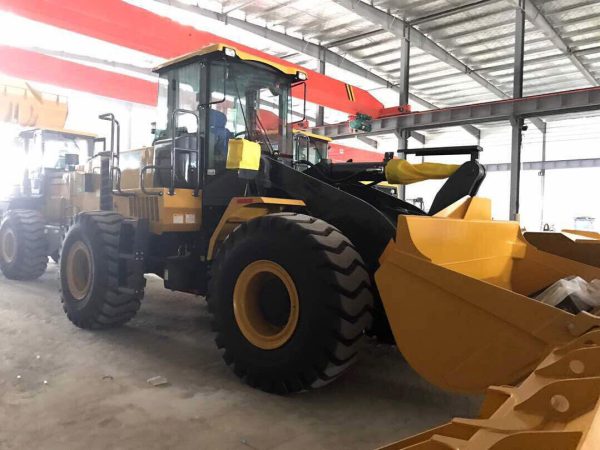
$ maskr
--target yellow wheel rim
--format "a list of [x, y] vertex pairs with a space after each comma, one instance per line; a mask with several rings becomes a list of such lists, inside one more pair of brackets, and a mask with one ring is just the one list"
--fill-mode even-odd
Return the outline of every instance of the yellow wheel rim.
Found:
[[75, 300], [80, 301], [84, 299], [88, 293], [92, 284], [93, 275], [92, 274], [92, 258], [91, 253], [87, 245], [80, 241], [76, 241], [69, 249], [66, 259], [66, 267], [68, 288], [72, 296]]
[[3, 260], [7, 263], [11, 263], [14, 259], [16, 255], [17, 251], [17, 242], [16, 237], [12, 229], [6, 228], [2, 233], [0, 241], [0, 249], [2, 253]]
[[[246, 339], [255, 346], [265, 350], [272, 350], [283, 346], [292, 336], [295, 332], [299, 316], [299, 299], [295, 284], [287, 271], [279, 264], [266, 260], [258, 260], [247, 266], [240, 274], [234, 287], [233, 302], [235, 319], [240, 330]], [[273, 313], [274, 309], [279, 311], [278, 320], [274, 320]], [[268, 295], [274, 291], [279, 295]]]

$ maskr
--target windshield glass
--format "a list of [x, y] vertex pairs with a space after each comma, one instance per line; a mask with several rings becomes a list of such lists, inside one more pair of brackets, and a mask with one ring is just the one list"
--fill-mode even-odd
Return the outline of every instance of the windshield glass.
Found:
[[[184, 149], [192, 151], [199, 147], [205, 155], [206, 175], [211, 177], [225, 170], [229, 139], [243, 138], [259, 143], [264, 153], [279, 153], [292, 159], [293, 153], [291, 126], [291, 112], [290, 77], [264, 64], [250, 61], [212, 60], [209, 64], [197, 62], [171, 69], [161, 74], [155, 142], [176, 135], [178, 151]], [[191, 114], [181, 113], [176, 116], [176, 130], [173, 123], [172, 112], [179, 108], [198, 112], [198, 118]], [[197, 120], [202, 124], [198, 131]]]
[[43, 144], [44, 146], [43, 152], [42, 167], [46, 168], [65, 169], [65, 154], [75, 154], [79, 155], [79, 160], [81, 164], [85, 163], [89, 157], [89, 150], [90, 138], [86, 138], [66, 135], [51, 135], [45, 136]]
[[[200, 64], [196, 63], [181, 67], [178, 71], [176, 107], [181, 110], [196, 112], [198, 111], [199, 101], [200, 79]], [[198, 129], [197, 118], [192, 114], [180, 111], [177, 116], [177, 123], [178, 133], [196, 133]]]
[[[199, 92], [201, 83], [200, 68], [200, 63], [195, 63], [174, 69], [163, 74], [159, 77], [158, 94], [158, 100], [156, 112], [156, 139], [162, 139], [172, 136], [172, 114], [176, 109], [194, 112], [198, 112], [199, 102]], [[181, 111], [175, 117], [177, 130], [176, 135], [196, 133], [198, 129], [197, 118], [192, 114]]]
[[[265, 152], [278, 152], [291, 155], [291, 134], [290, 125], [291, 107], [290, 84], [289, 78], [259, 63], [247, 62], [224, 62], [218, 61], [211, 64], [210, 77], [210, 101], [209, 122], [214, 146], [209, 144], [209, 169], [212, 161], [218, 161], [226, 156], [226, 148], [220, 148], [218, 135], [222, 134], [232, 137], [242, 137], [259, 143]], [[213, 151], [211, 156], [211, 146]]]
[[313, 164], [319, 163], [322, 159], [326, 159], [327, 157], [328, 142], [322, 140], [307, 136], [301, 133], [297, 133], [294, 135], [295, 157], [294, 155], [295, 161], [307, 161]]

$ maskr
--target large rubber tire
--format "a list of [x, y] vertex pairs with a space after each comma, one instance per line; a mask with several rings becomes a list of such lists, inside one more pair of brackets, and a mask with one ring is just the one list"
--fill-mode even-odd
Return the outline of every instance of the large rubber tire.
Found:
[[47, 242], [45, 234], [45, 221], [43, 216], [40, 212], [32, 210], [9, 210], [5, 215], [0, 226], [0, 269], [7, 278], [15, 280], [33, 280], [38, 278], [46, 271], [48, 259], [47, 254]]
[[[322, 386], [334, 380], [356, 361], [359, 344], [371, 320], [372, 294], [369, 275], [360, 256], [350, 241], [331, 225], [321, 220], [302, 214], [283, 213], [264, 216], [242, 224], [224, 241], [214, 261], [207, 299], [212, 314], [217, 346], [224, 350], [223, 358], [236, 374], [248, 384], [266, 391], [281, 394], [297, 392]], [[298, 294], [299, 312], [294, 332], [285, 343], [276, 348], [268, 349], [257, 347], [245, 337], [237, 321], [233, 303], [234, 290], [240, 276], [250, 265], [258, 261], [267, 261], [281, 266], [291, 277]]]
[[143, 293], [136, 293], [122, 287], [120, 282], [127, 273], [120, 263], [119, 252], [120, 231], [123, 218], [119, 214], [104, 211], [82, 213], [77, 215], [63, 242], [59, 260], [61, 301], [65, 312], [70, 321], [78, 327], [86, 329], [99, 329], [119, 326], [124, 324], [134, 317], [139, 308]]

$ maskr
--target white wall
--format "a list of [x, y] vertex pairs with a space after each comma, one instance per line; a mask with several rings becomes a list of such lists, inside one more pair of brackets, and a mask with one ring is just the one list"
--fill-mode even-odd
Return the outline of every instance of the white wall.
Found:
[[[580, 216], [589, 216], [597, 219], [596, 229], [600, 229], [600, 202], [595, 195], [600, 189], [600, 168], [588, 168], [584, 169], [546, 170], [545, 193], [542, 202], [542, 179], [537, 171], [521, 171], [520, 213], [522, 226], [530, 230], [539, 230], [544, 222], [553, 225], [557, 230], [574, 227], [574, 218]], [[546, 156], [546, 160], [557, 160], [583, 158], [600, 158], [600, 117], [569, 118], [548, 122]], [[510, 161], [511, 131], [509, 126], [498, 126], [482, 131], [481, 145], [484, 150], [481, 156], [481, 163], [505, 163]], [[509, 195], [510, 177], [509, 172], [488, 172], [479, 194], [493, 200], [493, 214], [496, 219], [509, 219]], [[542, 134], [531, 124], [524, 133], [522, 161], [540, 161], [542, 149]], [[427, 146], [462, 145], [475, 143], [472, 137], [460, 129], [454, 129], [450, 132], [440, 133], [428, 139]], [[428, 208], [438, 188], [442, 185], [442, 181], [428, 181], [407, 187], [407, 198], [423, 197]], [[460, 162], [460, 157], [448, 157], [435, 160], [443, 162]]]

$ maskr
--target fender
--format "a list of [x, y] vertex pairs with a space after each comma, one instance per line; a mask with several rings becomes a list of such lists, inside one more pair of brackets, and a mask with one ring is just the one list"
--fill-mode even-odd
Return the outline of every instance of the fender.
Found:
[[268, 214], [280, 212], [289, 207], [303, 207], [307, 205], [301, 200], [267, 197], [233, 197], [230, 202], [213, 233], [210, 238], [207, 256], [208, 261], [212, 260], [218, 247], [231, 232], [239, 225], [257, 217], [260, 217]]

